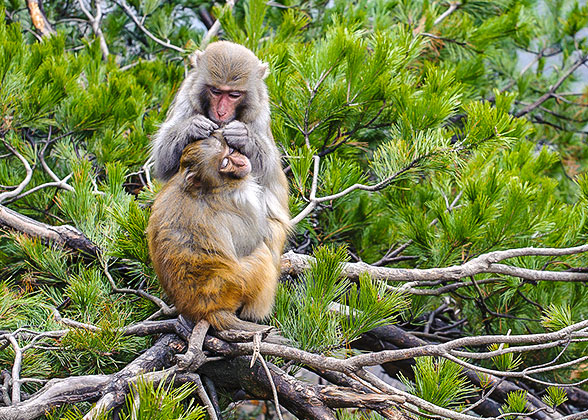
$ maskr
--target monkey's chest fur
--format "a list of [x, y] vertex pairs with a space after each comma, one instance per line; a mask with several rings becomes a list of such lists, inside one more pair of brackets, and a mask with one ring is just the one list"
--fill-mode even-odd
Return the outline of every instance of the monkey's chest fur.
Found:
[[187, 193], [173, 183], [173, 178], [156, 198], [147, 230], [150, 252], [154, 267], [163, 288], [181, 313], [196, 321], [206, 319], [217, 328], [228, 328], [237, 319], [233, 313], [242, 306], [242, 313], [253, 319], [263, 319], [271, 310], [279, 270], [272, 259], [272, 255], [266, 243], [270, 231], [266, 217], [266, 209], [261, 209], [260, 188], [252, 181], [247, 187], [217, 194]]

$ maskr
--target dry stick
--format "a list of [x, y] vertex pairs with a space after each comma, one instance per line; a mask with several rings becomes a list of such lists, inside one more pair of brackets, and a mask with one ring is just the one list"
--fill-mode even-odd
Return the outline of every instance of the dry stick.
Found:
[[281, 414], [279, 401], [277, 392], [276, 387], [269, 369], [264, 359], [260, 354], [261, 338], [261, 333], [257, 332], [254, 336], [253, 341], [254, 346], [252, 358], [250, 363], [250, 367], [254, 366], [256, 360], [259, 359], [267, 376], [272, 392], [274, 399], [276, 410], [279, 420], [284, 420]]
[[205, 405], [207, 411], [209, 415], [210, 420], [218, 420], [217, 414], [213, 404], [208, 395], [201, 380], [200, 375], [195, 374], [194, 379], [195, 384], [196, 382], [197, 388], [197, 392], [201, 400]]
[[21, 401], [20, 390], [21, 383], [20, 378], [20, 373], [22, 364], [22, 360], [23, 356], [22, 351], [18, 343], [13, 335], [9, 334], [10, 335], [5, 336], [12, 346], [15, 353], [14, 363], [12, 370], [12, 403], [15, 404], [19, 403]]
[[93, 30], [97, 37], [98, 37], [103, 58], [106, 61], [109, 55], [109, 49], [102, 31], [100, 25], [103, 15], [102, 13], [101, 0], [95, 0], [96, 14], [94, 17], [86, 7], [83, 0], [78, 0], [79, 5], [82, 11], [87, 17], [91, 24]]
[[158, 38], [146, 29], [141, 23], [133, 11], [128, 5], [125, 0], [114, 0], [124, 11], [133, 21], [137, 27], [151, 39], [155, 42], [165, 47], [181, 53], [186, 53], [187, 51], [168, 42], [162, 40]]

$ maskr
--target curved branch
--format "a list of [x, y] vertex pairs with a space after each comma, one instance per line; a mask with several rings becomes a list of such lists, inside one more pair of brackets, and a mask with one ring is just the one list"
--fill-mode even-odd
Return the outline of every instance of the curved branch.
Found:
[[25, 168], [26, 174], [25, 178], [23, 180], [14, 190], [5, 192], [0, 194], [0, 203], [1, 203], [10, 198], [17, 197], [30, 182], [32, 178], [33, 172], [31, 167], [27, 160], [14, 148], [10, 144], [5, 141], [3, 141], [6, 148], [20, 160]]
[[[458, 280], [478, 274], [489, 273], [505, 274], [532, 280], [588, 282], [588, 273], [570, 272], [551, 272], [514, 267], [496, 263], [506, 259], [527, 256], [562, 256], [588, 252], [588, 245], [566, 248], [538, 248], [530, 247], [490, 252], [479, 256], [461, 265], [440, 268], [420, 269], [404, 269], [372, 266], [363, 262], [353, 263], [344, 263], [343, 268], [343, 275], [349, 278], [356, 279], [363, 273], [367, 273], [375, 279], [405, 282], [414, 282], [410, 287], [417, 287], [423, 281], [446, 280]], [[310, 267], [310, 263], [314, 261], [313, 257], [288, 251], [282, 257], [282, 274], [298, 275]]]
[[151, 39], [155, 42], [165, 47], [181, 53], [186, 53], [187, 50], [176, 46], [168, 42], [162, 40], [158, 38], [145, 28], [141, 23], [133, 11], [126, 2], [125, 0], [114, 0], [124, 11], [133, 21], [137, 27]]

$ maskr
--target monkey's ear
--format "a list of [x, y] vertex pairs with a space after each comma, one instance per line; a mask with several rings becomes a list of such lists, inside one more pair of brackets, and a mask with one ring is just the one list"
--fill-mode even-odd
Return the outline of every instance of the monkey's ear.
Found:
[[195, 51], [194, 53], [190, 55], [190, 62], [192, 66], [192, 67], [196, 68], [197, 67], [201, 57], [203, 53], [202, 51]]
[[264, 62], [262, 62], [259, 67], [258, 70], [259, 77], [263, 80], [264, 79], [269, 75], [269, 67], [268, 63]]
[[196, 187], [200, 187], [201, 186], [201, 182], [199, 180], [195, 179], [196, 175], [194, 172], [188, 172], [185, 177], [185, 180], [187, 184], [192, 184]]

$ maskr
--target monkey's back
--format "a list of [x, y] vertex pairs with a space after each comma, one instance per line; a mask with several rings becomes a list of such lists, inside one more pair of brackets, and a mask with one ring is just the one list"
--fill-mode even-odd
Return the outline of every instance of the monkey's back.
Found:
[[249, 315], [255, 319], [263, 318], [271, 308], [278, 274], [271, 259], [271, 253], [264, 242], [268, 229], [266, 220], [255, 207], [254, 197], [238, 194], [202, 194], [185, 191], [181, 183], [181, 175], [176, 175], [159, 193], [154, 203], [147, 231], [150, 254], [161, 285], [180, 313], [196, 321], [206, 319], [216, 328], [227, 328], [235, 318], [234, 312], [244, 304], [255, 299], [261, 293], [271, 293], [271, 301], [264, 310], [250, 311]]

